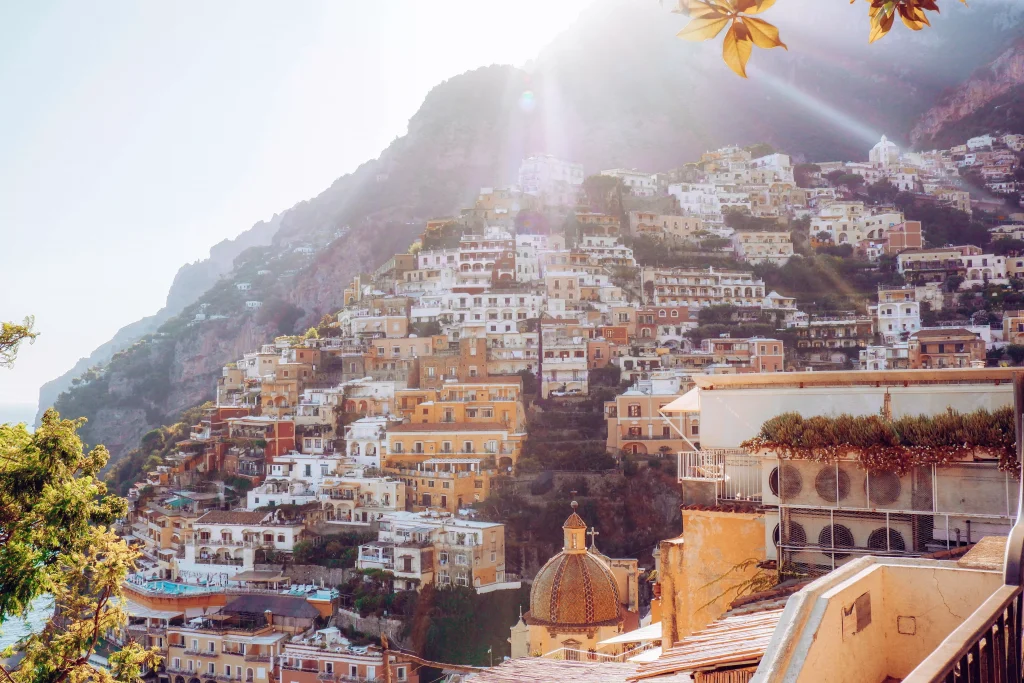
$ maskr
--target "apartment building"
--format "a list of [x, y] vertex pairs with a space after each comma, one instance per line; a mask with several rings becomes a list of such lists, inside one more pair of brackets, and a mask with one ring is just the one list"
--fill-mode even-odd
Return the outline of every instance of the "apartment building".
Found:
[[782, 266], [794, 255], [791, 232], [782, 230], [776, 231], [736, 231], [732, 237], [732, 248], [738, 259], [753, 264], [767, 263]]
[[[274, 628], [263, 614], [256, 615], [229, 611], [244, 606], [226, 607], [219, 613], [191, 619], [187, 625], [167, 627], [167, 646], [163, 666], [170, 683], [186, 683], [191, 680], [243, 681], [247, 683], [273, 683], [279, 680], [277, 658], [282, 653], [289, 634]], [[296, 601], [283, 601], [275, 605], [279, 611], [275, 616], [281, 620], [297, 615], [311, 621], [319, 614], [305, 599]]]
[[920, 304], [917, 300], [917, 291], [915, 287], [880, 287], [878, 291], [878, 304], [868, 309], [875, 317], [875, 328], [887, 344], [905, 340], [911, 334], [921, 329]]
[[[434, 510], [456, 514], [475, 503], [483, 502], [491, 492], [491, 480], [499, 473], [493, 460], [476, 457], [444, 457], [422, 460], [408, 459], [403, 456], [395, 456], [389, 464], [386, 471], [405, 485], [407, 503], [405, 509], [416, 512]], [[511, 473], [513, 466], [506, 464], [502, 467], [502, 474]]]
[[978, 334], [962, 328], [939, 328], [921, 330], [910, 335], [909, 340], [909, 360], [911, 369], [969, 368], [977, 365], [984, 366], [986, 354], [986, 342]]
[[645, 267], [641, 269], [641, 279], [648, 302], [657, 305], [685, 306], [692, 310], [713, 305], [731, 304], [737, 306], [760, 306], [765, 296], [765, 284], [751, 273], [730, 271], [718, 271], [713, 267], [706, 269], [685, 269]]
[[797, 335], [797, 349], [845, 349], [866, 348], [873, 336], [873, 318], [853, 315], [811, 319], [801, 322], [791, 323], [788, 328]]
[[475, 457], [483, 459], [493, 459], [502, 469], [515, 465], [520, 453], [525, 434], [515, 432], [499, 422], [451, 422], [402, 424], [389, 427], [387, 433], [389, 448], [388, 461], [419, 462], [434, 458], [438, 459]]
[[268, 551], [283, 553], [291, 553], [305, 526], [301, 521], [285, 518], [280, 510], [270, 511], [210, 511], [195, 519], [192, 524], [193, 530], [191, 542], [185, 542], [184, 557], [177, 561], [176, 578], [193, 579], [217, 575], [232, 576], [242, 571], [252, 570], [257, 560], [257, 550], [261, 557]]
[[669, 215], [638, 211], [632, 211], [629, 215], [631, 235], [644, 235], [661, 239], [669, 239], [677, 241], [691, 241], [696, 239], [696, 234], [704, 229], [703, 222], [700, 216], [694, 215]]
[[396, 512], [385, 515], [380, 522], [377, 541], [360, 546], [357, 567], [361, 569], [376, 568], [392, 571], [396, 578], [396, 587], [411, 590], [430, 584], [474, 587], [477, 591], [519, 586], [518, 582], [509, 583], [505, 574], [505, 533], [503, 524], [465, 520], [443, 513]]
[[699, 415], [687, 416], [680, 428], [661, 416], [661, 409], [692, 386], [688, 376], [677, 372], [657, 371], [650, 374], [649, 379], [638, 379], [624, 393], [605, 403], [604, 408], [608, 431], [607, 444], [608, 451], [615, 454], [626, 453], [641, 455], [666, 455], [694, 449], [693, 443], [699, 443], [700, 437]]
[[[370, 683], [387, 679], [385, 669], [384, 653], [378, 646], [354, 646], [347, 638], [343, 637], [338, 629], [333, 627], [316, 631], [311, 637], [291, 640], [284, 645], [280, 660], [281, 679], [293, 683], [321, 683], [325, 681], [343, 683]], [[404, 656], [391, 654], [387, 664], [391, 669], [389, 679], [395, 683], [406, 683], [415, 679], [413, 675], [414, 666]]]

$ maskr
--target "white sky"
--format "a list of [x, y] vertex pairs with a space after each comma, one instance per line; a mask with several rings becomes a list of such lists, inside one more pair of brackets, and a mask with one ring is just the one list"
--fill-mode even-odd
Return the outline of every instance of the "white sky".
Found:
[[0, 403], [35, 403], [39, 385], [63, 373], [124, 325], [159, 310], [178, 266], [204, 257], [212, 245], [326, 188], [333, 180], [376, 155], [404, 130], [430, 88], [446, 78], [489, 63], [524, 64], [573, 21], [589, 0], [339, 0], [316, 2], [163, 0], [47, 1], [0, 0], [0, 318], [4, 321], [34, 314], [41, 337], [33, 346], [24, 347], [14, 370], [0, 370]]

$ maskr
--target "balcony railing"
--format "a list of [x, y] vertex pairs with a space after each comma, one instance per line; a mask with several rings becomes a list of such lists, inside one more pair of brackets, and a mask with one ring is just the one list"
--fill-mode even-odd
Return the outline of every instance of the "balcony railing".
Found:
[[716, 500], [757, 501], [762, 500], [761, 460], [740, 449], [707, 449], [699, 451], [679, 453], [679, 481], [709, 482], [716, 486]]
[[1021, 656], [1022, 637], [1021, 622], [1024, 597], [1021, 586], [1003, 585], [952, 633], [922, 662], [904, 679], [902, 683], [1001, 683], [1021, 680], [1022, 665]]

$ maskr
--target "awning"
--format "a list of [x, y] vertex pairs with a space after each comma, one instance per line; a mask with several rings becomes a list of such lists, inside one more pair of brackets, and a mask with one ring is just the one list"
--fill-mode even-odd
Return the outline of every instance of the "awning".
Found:
[[648, 663], [656, 661], [662, 655], [662, 647], [657, 646], [628, 659], [628, 661], [636, 663]]
[[129, 600], [125, 605], [125, 611], [132, 617], [144, 618], [163, 619], [168, 620], [179, 616], [183, 616], [184, 612], [180, 610], [155, 610]]
[[694, 413], [700, 411], [699, 389], [695, 387], [689, 391], [663, 407], [660, 412], [665, 413]]
[[658, 640], [662, 639], [662, 626], [661, 622], [657, 622], [626, 633], [623, 633], [608, 639], [598, 642], [597, 645], [601, 646], [615, 644], [643, 642], [647, 641]]
[[289, 579], [278, 571], [268, 570], [248, 570], [236, 574], [229, 578], [232, 581], [242, 581], [270, 583], [288, 581]]

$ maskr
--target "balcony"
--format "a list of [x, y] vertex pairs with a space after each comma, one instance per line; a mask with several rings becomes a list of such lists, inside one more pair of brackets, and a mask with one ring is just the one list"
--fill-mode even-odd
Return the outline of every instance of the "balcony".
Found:
[[678, 478], [680, 482], [706, 482], [714, 484], [716, 488], [716, 499], [721, 500], [746, 501], [761, 501], [762, 495], [761, 460], [740, 449], [708, 449], [699, 451], [680, 452]]

